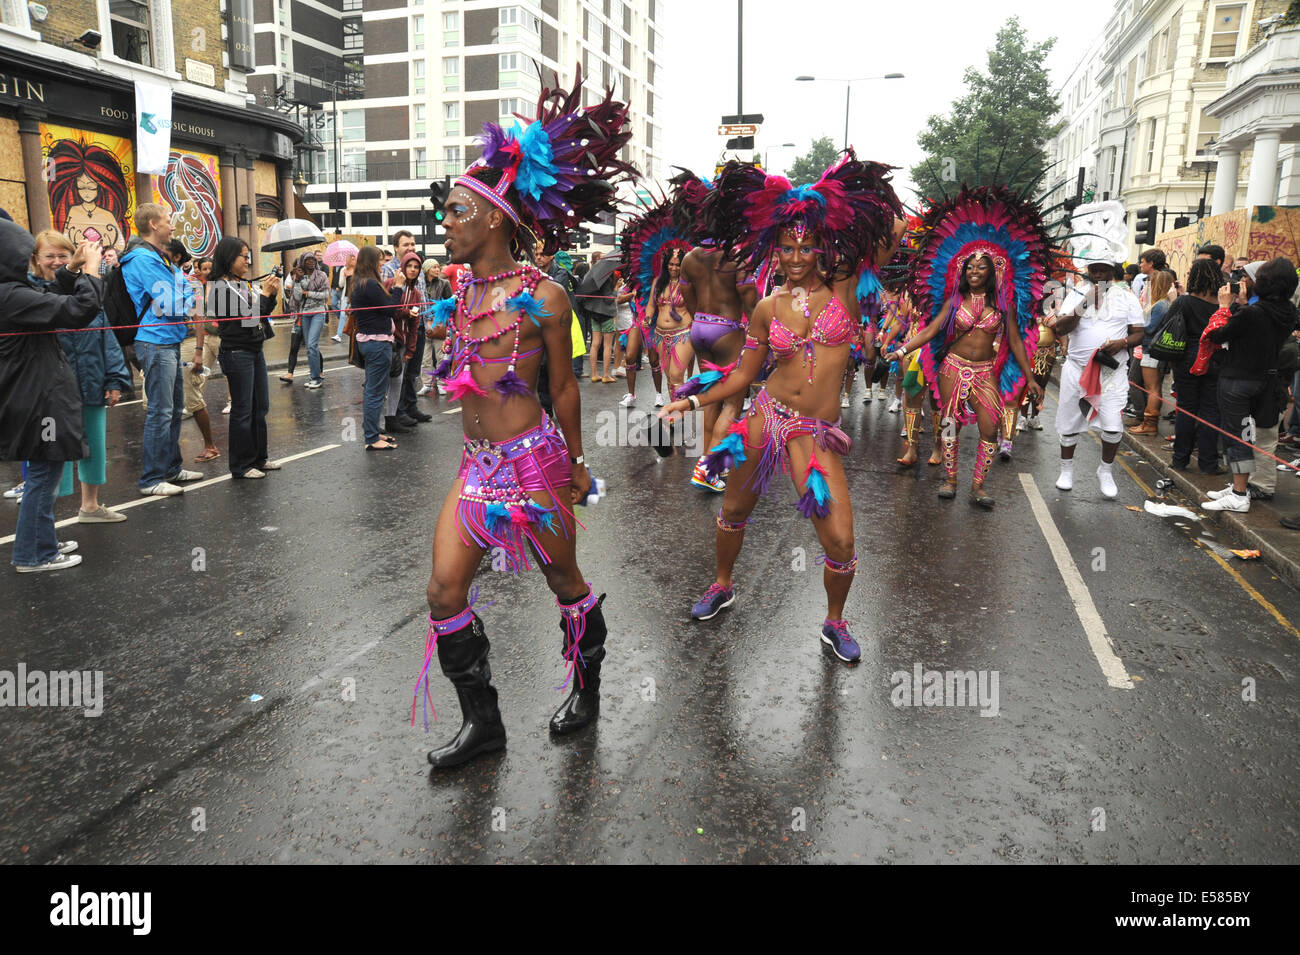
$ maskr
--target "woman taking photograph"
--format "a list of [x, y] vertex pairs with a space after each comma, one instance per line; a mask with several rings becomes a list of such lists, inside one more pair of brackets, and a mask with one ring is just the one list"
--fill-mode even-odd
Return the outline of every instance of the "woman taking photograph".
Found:
[[80, 563], [75, 542], [58, 542], [52, 508], [65, 462], [82, 459], [85, 449], [78, 382], [54, 335], [36, 333], [88, 326], [99, 315], [103, 288], [97, 275], [101, 257], [99, 242], [83, 241], [69, 265], [56, 270], [52, 289], [32, 286], [28, 273], [36, 243], [30, 233], [10, 221], [0, 221], [0, 460], [27, 461], [26, 482], [20, 506], [11, 561], [19, 573], [66, 569]]
[[228, 235], [219, 242], [213, 257], [213, 267], [206, 289], [206, 317], [215, 323], [220, 342], [218, 362], [227, 380], [231, 402], [229, 429], [229, 456], [232, 475], [237, 478], [261, 479], [268, 470], [279, 469], [280, 465], [268, 462], [266, 415], [269, 407], [267, 372], [263, 348], [265, 338], [264, 319], [274, 310], [280, 287], [279, 278], [272, 276], [263, 282], [260, 296], [247, 279], [251, 257], [249, 247], [242, 239]]
[[388, 390], [394, 345], [394, 307], [401, 302], [402, 289], [391, 292], [384, 286], [380, 273], [382, 255], [377, 246], [365, 246], [358, 253], [349, 302], [356, 330], [356, 349], [363, 359], [365, 372], [363, 425], [366, 450], [389, 450], [397, 447], [397, 442], [380, 430]]
[[[76, 476], [80, 479], [81, 503], [78, 518], [79, 523], [106, 523], [126, 521], [126, 515], [103, 507], [98, 498], [99, 488], [106, 483], [106, 411], [120, 400], [122, 392], [131, 388], [131, 377], [116, 339], [110, 332], [63, 332], [57, 337], [76, 376], [82, 400], [82, 423], [90, 455], [76, 462]], [[60, 233], [48, 229], [37, 236], [29, 279], [41, 291], [57, 292], [56, 272], [59, 268], [68, 266], [76, 251], [72, 241]], [[58, 497], [73, 494], [73, 464], [69, 461], [64, 467]], [[107, 329], [109, 322], [102, 308], [89, 327]]]
[[399, 411], [404, 383], [406, 364], [418, 351], [420, 322], [426, 299], [423, 294], [420, 256], [413, 250], [404, 255], [399, 270], [389, 284], [389, 291], [400, 306], [394, 310], [394, 352], [390, 364], [385, 423], [385, 430], [395, 434], [415, 430], [418, 423], [416, 418], [402, 416]]

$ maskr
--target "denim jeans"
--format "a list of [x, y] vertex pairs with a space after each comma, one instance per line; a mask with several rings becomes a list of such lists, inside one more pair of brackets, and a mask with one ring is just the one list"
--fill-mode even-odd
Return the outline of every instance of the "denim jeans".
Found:
[[318, 381], [322, 379], [322, 361], [319, 348], [319, 341], [327, 320], [326, 314], [322, 312], [302, 316], [302, 334], [306, 344], [308, 362], [311, 380]]
[[340, 320], [340, 331], [342, 326], [341, 321], [343, 316], [340, 311], [342, 295], [342, 288], [331, 288], [329, 293], [328, 306], [329, 309], [326, 314], [325, 330], [327, 331], [332, 318], [337, 315]]
[[357, 348], [365, 361], [364, 410], [363, 426], [365, 443], [372, 444], [379, 440], [382, 418], [389, 387], [389, 371], [394, 343], [383, 341], [366, 341], [357, 343]]
[[256, 351], [223, 347], [219, 353], [219, 364], [228, 381], [231, 400], [231, 410], [229, 422], [229, 455], [231, 473], [239, 477], [252, 468], [261, 468], [268, 458], [266, 417], [269, 407], [268, 380], [264, 353], [260, 348]]
[[337, 310], [337, 329], [335, 334], [341, 338], [346, 323], [348, 303], [346, 295], [340, 290], [336, 290], [331, 297], [331, 306]]
[[413, 416], [420, 411], [417, 399], [417, 392], [420, 386], [420, 372], [423, 362], [426, 344], [426, 337], [423, 322], [419, 322], [418, 327], [416, 353], [405, 364], [402, 388], [397, 413]]
[[53, 510], [64, 466], [62, 461], [33, 461], [27, 462], [25, 487], [19, 510], [11, 563], [16, 566], [32, 566], [48, 562], [58, 556], [58, 545]]
[[142, 471], [138, 487], [146, 489], [173, 478], [181, 471], [183, 461], [179, 440], [185, 402], [183, 370], [180, 360], [180, 343], [165, 345], [136, 340], [135, 350], [144, 374], [144, 389], [148, 402], [141, 449]]
[[[1294, 438], [1300, 438], [1300, 401], [1296, 401], [1293, 405], [1291, 413], [1287, 423], [1287, 430]], [[1294, 376], [1291, 387], [1293, 397], [1300, 398], [1300, 371], [1297, 371]]]

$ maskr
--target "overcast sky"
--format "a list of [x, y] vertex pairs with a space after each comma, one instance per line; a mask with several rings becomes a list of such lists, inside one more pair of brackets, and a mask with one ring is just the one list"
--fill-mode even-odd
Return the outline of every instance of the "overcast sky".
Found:
[[[1040, 0], [981, 0], [977, 3], [948, 0], [837, 0], [744, 0], [744, 112], [766, 116], [755, 143], [759, 152], [771, 147], [769, 168], [779, 174], [818, 137], [830, 136], [838, 147], [844, 143], [845, 83], [794, 81], [798, 75], [850, 78], [901, 72], [906, 78], [853, 83], [848, 136], [859, 156], [903, 167], [895, 173], [895, 187], [906, 204], [914, 199], [905, 169], [923, 157], [916, 140], [930, 114], [947, 112], [953, 100], [964, 93], [962, 74], [969, 65], [984, 69], [999, 27], [1018, 14], [1031, 42], [1058, 37], [1048, 67], [1056, 90], [1109, 17], [1110, 4], [1098, 4], [1090, 16], [1071, 16], [1060, 5]], [[710, 177], [725, 140], [716, 134], [720, 116], [736, 113], [737, 0], [660, 0], [660, 24], [665, 50], [661, 124], [665, 134], [664, 155], [669, 165], [683, 165]], [[797, 148], [778, 148], [789, 141]]]

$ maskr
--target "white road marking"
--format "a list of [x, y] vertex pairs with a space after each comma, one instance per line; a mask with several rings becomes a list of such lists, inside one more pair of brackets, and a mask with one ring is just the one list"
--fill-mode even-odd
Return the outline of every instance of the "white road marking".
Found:
[[1134, 685], [1128, 676], [1122, 662], [1115, 652], [1102, 619], [1091, 597], [1087, 587], [1031, 475], [1022, 472], [1019, 477], [1034, 514], [1073, 602], [1093, 653], [1108, 684], [1113, 688], [1133, 689]]
[[[141, 496], [135, 499], [116, 505], [105, 505], [111, 510], [120, 511], [147, 504], [169, 499], [167, 496]], [[343, 446], [339, 444], [331, 444], [279, 459], [275, 463], [283, 464], [291, 462]], [[231, 480], [232, 476], [229, 472], [217, 477], [184, 485], [186, 494], [208, 486]], [[77, 516], [56, 522], [56, 529], [79, 523]], [[0, 539], [0, 545], [12, 543], [17, 535], [9, 535]]]

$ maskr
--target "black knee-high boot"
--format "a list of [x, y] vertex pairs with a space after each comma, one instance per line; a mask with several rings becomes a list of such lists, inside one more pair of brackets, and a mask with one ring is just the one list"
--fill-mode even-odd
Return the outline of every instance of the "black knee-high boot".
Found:
[[454, 632], [439, 635], [437, 645], [439, 663], [444, 674], [456, 687], [464, 722], [453, 741], [427, 754], [430, 764], [440, 769], [458, 766], [481, 754], [505, 748], [506, 736], [497, 705], [497, 691], [490, 683], [491, 675], [488, 659], [490, 646], [481, 620], [475, 614], [469, 624]]
[[569, 663], [571, 670], [569, 678], [572, 682], [570, 695], [550, 720], [550, 731], [559, 735], [571, 733], [586, 726], [597, 718], [599, 711], [599, 693], [601, 664], [605, 656], [606, 623], [601, 609], [605, 595], [596, 596], [589, 590], [587, 595], [574, 602], [556, 601], [561, 608], [562, 654]]

